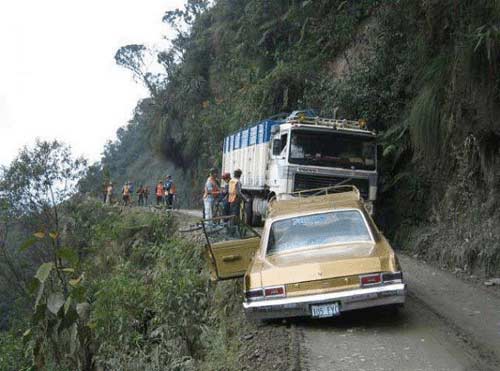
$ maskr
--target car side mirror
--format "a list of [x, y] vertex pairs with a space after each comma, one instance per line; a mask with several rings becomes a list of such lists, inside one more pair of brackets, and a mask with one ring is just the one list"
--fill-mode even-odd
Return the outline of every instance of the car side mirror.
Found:
[[279, 139], [274, 139], [273, 142], [273, 146], [272, 153], [275, 157], [276, 156], [280, 155], [281, 151], [281, 140]]

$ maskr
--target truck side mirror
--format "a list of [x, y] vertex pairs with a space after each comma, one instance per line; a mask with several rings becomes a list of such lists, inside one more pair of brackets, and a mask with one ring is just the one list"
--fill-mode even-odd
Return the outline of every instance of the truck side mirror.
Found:
[[273, 142], [273, 146], [272, 153], [275, 157], [276, 156], [280, 155], [281, 151], [281, 139], [274, 139]]

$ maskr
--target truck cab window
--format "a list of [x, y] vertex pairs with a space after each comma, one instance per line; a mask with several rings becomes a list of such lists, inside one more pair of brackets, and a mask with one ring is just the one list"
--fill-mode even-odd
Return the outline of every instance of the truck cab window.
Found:
[[333, 132], [322, 132], [306, 130], [296, 130], [292, 132], [290, 150], [290, 163], [305, 165], [348, 168], [346, 169], [376, 170], [376, 145], [373, 137], [339, 133]]
[[281, 143], [280, 152], [280, 156], [285, 157], [286, 157], [287, 148], [287, 144], [288, 134], [285, 134], [281, 135]]
[[280, 154], [281, 150], [281, 140], [278, 138], [277, 138], [273, 140], [272, 147], [272, 152], [273, 156], [277, 156]]

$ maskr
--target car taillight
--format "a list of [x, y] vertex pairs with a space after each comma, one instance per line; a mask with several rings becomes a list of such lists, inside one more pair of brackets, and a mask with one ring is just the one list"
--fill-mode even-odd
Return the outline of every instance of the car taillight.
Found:
[[262, 289], [256, 289], [245, 292], [245, 298], [250, 301], [261, 300], [265, 298], [274, 298], [285, 297], [286, 295], [284, 286], [274, 286], [272, 287], [266, 287]]
[[387, 272], [382, 274], [382, 278], [384, 283], [397, 282], [402, 282], [403, 278], [403, 276], [402, 272]]
[[257, 289], [255, 290], [246, 291], [245, 294], [246, 299], [251, 300], [256, 300], [264, 297], [264, 290], [262, 289]]
[[365, 275], [360, 277], [361, 282], [361, 286], [372, 285], [380, 284], [382, 280], [381, 279], [381, 274], [373, 274], [369, 275]]
[[285, 290], [284, 286], [278, 286], [276, 287], [269, 287], [264, 289], [265, 295], [266, 297], [275, 296], [285, 296]]

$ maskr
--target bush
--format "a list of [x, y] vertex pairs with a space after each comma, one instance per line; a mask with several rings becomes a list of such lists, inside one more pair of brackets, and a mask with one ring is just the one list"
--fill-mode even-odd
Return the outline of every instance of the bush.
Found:
[[25, 356], [24, 351], [24, 347], [21, 334], [17, 334], [13, 332], [0, 332], [0, 370], [5, 371], [18, 371], [23, 369], [29, 365], [29, 360]]

